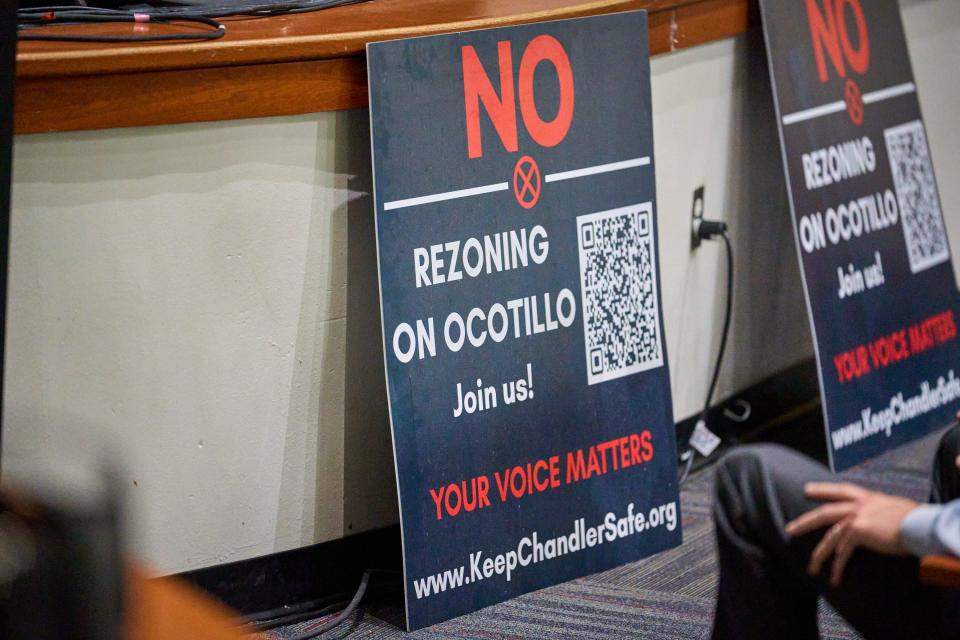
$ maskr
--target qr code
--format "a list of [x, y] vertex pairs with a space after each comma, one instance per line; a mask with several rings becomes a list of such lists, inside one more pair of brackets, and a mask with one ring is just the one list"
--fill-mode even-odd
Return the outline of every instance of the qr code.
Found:
[[885, 140], [900, 211], [900, 215], [911, 271], [916, 273], [941, 263], [949, 259], [949, 248], [943, 219], [941, 214], [937, 189], [922, 122], [918, 120], [885, 130]]
[[652, 206], [650, 202], [577, 217], [581, 289], [588, 381], [590, 385], [658, 367], [663, 365], [652, 227]]

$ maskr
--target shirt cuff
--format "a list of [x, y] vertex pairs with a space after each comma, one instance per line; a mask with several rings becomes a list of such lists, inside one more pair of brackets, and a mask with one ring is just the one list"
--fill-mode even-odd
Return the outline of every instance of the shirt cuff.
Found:
[[942, 549], [934, 535], [934, 524], [943, 509], [943, 505], [934, 505], [926, 504], [916, 508], [907, 515], [900, 526], [901, 541], [908, 552], [919, 557], [926, 555], [941, 553]]

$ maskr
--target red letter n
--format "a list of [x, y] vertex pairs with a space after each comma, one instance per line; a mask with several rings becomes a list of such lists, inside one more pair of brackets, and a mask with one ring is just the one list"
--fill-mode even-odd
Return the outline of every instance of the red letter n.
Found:
[[817, 0], [806, 0], [808, 19], [813, 43], [813, 47], [819, 74], [820, 82], [825, 83], [829, 79], [823, 52], [825, 46], [835, 69], [839, 77], [845, 77], [845, 70], [837, 28], [833, 0], [824, 0], [824, 13], [821, 13], [817, 4]]
[[473, 47], [465, 45], [462, 49], [462, 60], [468, 151], [469, 159], [482, 157], [482, 148], [479, 104], [481, 100], [507, 152], [514, 152], [518, 151], [514, 87], [510, 41], [500, 41], [498, 45], [500, 88], [499, 99]]

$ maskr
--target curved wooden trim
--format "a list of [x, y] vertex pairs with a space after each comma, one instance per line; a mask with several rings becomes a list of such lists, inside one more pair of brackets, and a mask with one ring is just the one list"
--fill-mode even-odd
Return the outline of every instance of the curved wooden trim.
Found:
[[[195, 43], [134, 45], [128, 44], [101, 45], [30, 42], [19, 43], [17, 77], [80, 74], [97, 74], [275, 63], [362, 55], [368, 42], [592, 15], [643, 8], [652, 3], [639, 0], [593, 0], [586, 2], [555, 0], [515, 0], [511, 2], [452, 2], [433, 0], [375, 0], [316, 12], [263, 18], [226, 18], [227, 36], [219, 40]], [[74, 29], [86, 33], [114, 33], [131, 28], [126, 25], [85, 25]], [[471, 17], [471, 5], [490, 5], [491, 15]], [[151, 29], [166, 30], [166, 25], [149, 25]], [[49, 27], [62, 30], [70, 27]]]
[[[185, 45], [100, 45], [24, 42], [19, 45], [14, 129], [19, 134], [168, 124], [298, 114], [367, 106], [364, 48], [368, 41], [599, 14], [641, 8], [649, 10], [650, 54], [663, 53], [742, 33], [757, 21], [750, 0], [468, 0], [377, 0], [313, 13], [267, 18], [232, 20], [225, 40]], [[86, 32], [105, 32], [116, 25], [75, 27]]]
[[332, 111], [366, 106], [367, 102], [367, 80], [364, 58], [351, 57], [279, 64], [90, 76], [62, 77], [52, 81], [46, 78], [25, 78], [17, 82], [15, 101], [15, 131], [20, 134], [215, 121]]

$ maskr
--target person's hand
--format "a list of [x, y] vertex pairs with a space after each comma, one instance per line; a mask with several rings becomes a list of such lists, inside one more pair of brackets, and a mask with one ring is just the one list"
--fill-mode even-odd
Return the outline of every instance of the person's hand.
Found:
[[901, 555], [905, 553], [900, 534], [900, 526], [906, 516], [919, 505], [911, 500], [868, 490], [850, 483], [835, 483], [813, 482], [805, 485], [805, 495], [810, 499], [826, 502], [787, 524], [786, 531], [789, 536], [796, 537], [825, 527], [829, 528], [812, 553], [807, 570], [812, 575], [818, 575], [825, 562], [832, 556], [833, 560], [830, 575], [830, 584], [835, 587], [839, 585], [847, 563], [856, 548], [862, 546], [877, 552], [890, 555]]

